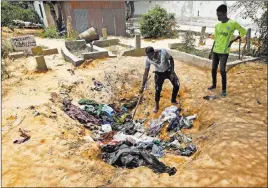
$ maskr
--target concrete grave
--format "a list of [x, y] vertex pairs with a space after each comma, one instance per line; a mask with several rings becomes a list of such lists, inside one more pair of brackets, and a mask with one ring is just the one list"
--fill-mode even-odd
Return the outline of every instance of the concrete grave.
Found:
[[[176, 60], [184, 62], [198, 67], [207, 69], [211, 69], [212, 64], [212, 60], [194, 55], [179, 51], [175, 50], [167, 50], [172, 57]], [[248, 56], [244, 56], [244, 59], [242, 60], [237, 60], [232, 62], [228, 62], [226, 66], [226, 70], [228, 71], [235, 66], [239, 64], [248, 62], [258, 60], [259, 58], [252, 57]]]
[[65, 46], [63, 46], [61, 50], [62, 54], [63, 55], [65, 60], [74, 64], [74, 66], [78, 66], [88, 59], [94, 59], [107, 57], [109, 56], [108, 51], [102, 48], [98, 47], [94, 45], [86, 44], [86, 41], [84, 40], [76, 40], [74, 41], [67, 41], [65, 42]]
[[15, 51], [22, 51], [26, 54], [30, 54], [31, 56], [32, 52], [31, 48], [36, 46], [36, 42], [33, 35], [28, 35], [26, 36], [12, 37], [11, 39], [11, 43]]

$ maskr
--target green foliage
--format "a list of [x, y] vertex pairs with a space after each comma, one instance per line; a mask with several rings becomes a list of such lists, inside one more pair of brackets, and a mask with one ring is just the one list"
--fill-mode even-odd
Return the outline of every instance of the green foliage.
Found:
[[65, 38], [66, 36], [66, 40], [77, 40], [78, 38], [79, 33], [75, 30], [73, 30], [70, 32], [70, 36], [68, 38], [66, 34]]
[[[257, 50], [258, 51], [251, 52], [257, 56], [262, 56], [267, 57], [268, 54], [268, 29], [267, 31], [268, 13], [267, 11], [268, 7], [268, 2], [262, 1], [237, 1], [235, 4], [230, 7], [231, 11], [236, 10], [239, 8], [242, 10], [239, 14], [245, 19], [250, 19], [257, 25], [259, 29], [260, 35], [258, 39], [260, 46]], [[261, 17], [259, 19], [258, 14], [261, 10], [263, 13]], [[267, 62], [267, 58], [266, 59], [266, 64]]]
[[52, 26], [54, 27], [49, 27], [44, 29], [42, 33], [40, 35], [41, 37], [46, 38], [59, 38], [59, 33], [57, 31], [56, 27]]
[[9, 53], [13, 52], [13, 48], [11, 43], [10, 40], [2, 40], [1, 50], [2, 52], [2, 57], [5, 58], [6, 58]]
[[177, 33], [176, 29], [175, 28], [176, 25], [175, 14], [173, 14], [167, 13], [167, 11], [159, 6], [157, 6], [150, 10], [146, 13], [142, 15], [142, 17], [140, 21], [140, 30], [142, 35], [147, 38], [151, 38], [170, 37], [174, 37]]
[[28, 22], [38, 23], [42, 23], [42, 22], [38, 14], [36, 13], [34, 9], [30, 8], [29, 4], [31, 3], [29, 2], [12, 2], [2, 1], [1, 4], [1, 25], [4, 26], [8, 26], [13, 25], [13, 21], [11, 20], [20, 20]]

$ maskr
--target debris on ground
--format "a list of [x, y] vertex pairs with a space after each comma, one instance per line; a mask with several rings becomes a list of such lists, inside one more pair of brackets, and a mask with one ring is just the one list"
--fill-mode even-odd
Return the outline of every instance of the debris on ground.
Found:
[[217, 98], [216, 95], [211, 95], [213, 96], [206, 95], [208, 96], [204, 96], [203, 99], [208, 100], [212, 100]]
[[104, 86], [100, 81], [95, 80], [92, 81], [94, 81], [94, 85], [95, 87], [91, 89], [93, 90], [100, 91], [103, 90], [101, 89], [105, 87]]
[[[193, 120], [197, 118], [197, 114], [185, 117], [180, 115], [181, 109], [175, 106], [167, 107], [162, 113], [158, 119], [154, 119], [149, 122], [150, 128], [145, 128], [144, 124], [145, 120], [133, 120], [130, 114], [130, 110], [137, 105], [137, 97], [134, 97], [128, 100], [124, 99], [120, 101], [125, 103], [121, 106], [102, 104], [90, 99], [81, 99], [78, 101], [79, 107], [72, 104], [70, 99], [63, 99], [64, 110], [67, 115], [83, 124], [87, 128], [93, 132], [92, 139], [98, 143], [101, 149], [103, 160], [112, 165], [118, 167], [135, 168], [141, 166], [147, 166], [155, 172], [158, 173], [168, 173], [169, 175], [173, 175], [177, 172], [176, 168], [167, 166], [157, 159], [165, 156], [165, 150], [171, 151], [169, 153], [182, 156], [192, 156], [197, 150], [196, 146], [192, 143], [192, 137], [182, 134], [181, 129], [188, 129], [193, 127]], [[169, 140], [162, 140], [158, 137], [165, 124], [168, 124], [167, 131], [169, 135]]]
[[20, 127], [19, 130], [21, 138], [16, 139], [13, 143], [15, 144], [19, 144], [23, 143], [27, 141], [31, 138], [29, 134], [29, 131], [21, 129]]

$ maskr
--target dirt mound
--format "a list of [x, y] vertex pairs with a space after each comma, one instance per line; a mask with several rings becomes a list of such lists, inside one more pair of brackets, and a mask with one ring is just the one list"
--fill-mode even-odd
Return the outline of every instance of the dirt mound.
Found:
[[[232, 69], [228, 74], [228, 97], [220, 98], [220, 89], [214, 91], [219, 99], [208, 101], [202, 97], [210, 93], [205, 89], [210, 85], [211, 79], [210, 71], [202, 70], [180, 62], [175, 62], [175, 68], [181, 84], [179, 96], [184, 115], [198, 114], [198, 119], [194, 123], [194, 128], [185, 132], [192, 134], [194, 140], [198, 147], [198, 151], [191, 157], [184, 157], [168, 154], [160, 160], [167, 165], [176, 167], [178, 171], [174, 176], [156, 174], [146, 167], [140, 167], [132, 170], [124, 169], [117, 169], [100, 160], [100, 152], [97, 144], [83, 138], [91, 133], [77, 122], [68, 117], [62, 110], [60, 97], [67, 94], [76, 101], [82, 98], [90, 98], [103, 103], [108, 103], [137, 95], [140, 85], [144, 68], [144, 58], [132, 58], [128, 57], [102, 60], [82, 68], [74, 69], [71, 64], [64, 62], [60, 55], [47, 57], [51, 71], [41, 74], [35, 74], [30, 67], [34, 66], [34, 59], [28, 58], [24, 61], [20, 59], [15, 61], [26, 66], [26, 71], [21, 73], [21, 69], [12, 69], [12, 78], [2, 81], [3, 91], [8, 90], [3, 96], [2, 105], [2, 174], [3, 186], [97, 186], [105, 185], [114, 186], [243, 186], [267, 186], [267, 94], [267, 65], [260, 63], [243, 64]], [[154, 83], [152, 78], [149, 83], [142, 103], [139, 108], [135, 117], [152, 119], [158, 117], [164, 108], [170, 106], [170, 101], [172, 86], [169, 82], [165, 81], [160, 102], [160, 109], [158, 114], [152, 114], [154, 102]], [[19, 127], [30, 131], [31, 139], [22, 144], [12, 144], [19, 135]], [[101, 91], [92, 91], [93, 84], [92, 77], [101, 82], [107, 87]], [[110, 75], [110, 85], [107, 84], [107, 74]], [[111, 98], [112, 89], [117, 94]], [[75, 70], [73, 75], [68, 69]]]

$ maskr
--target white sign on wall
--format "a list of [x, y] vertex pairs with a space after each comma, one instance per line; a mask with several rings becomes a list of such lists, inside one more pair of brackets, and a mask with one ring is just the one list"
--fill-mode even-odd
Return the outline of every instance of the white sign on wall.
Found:
[[27, 35], [29, 36], [25, 36], [15, 37], [11, 38], [11, 44], [12, 44], [15, 51], [22, 51], [26, 54], [32, 54], [31, 48], [36, 46], [36, 42], [33, 35]]

